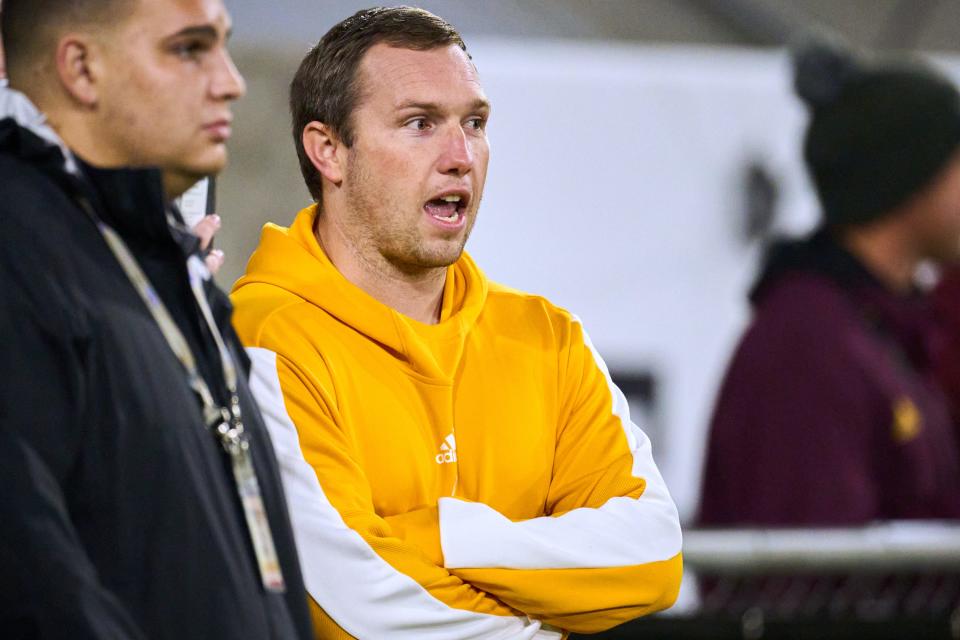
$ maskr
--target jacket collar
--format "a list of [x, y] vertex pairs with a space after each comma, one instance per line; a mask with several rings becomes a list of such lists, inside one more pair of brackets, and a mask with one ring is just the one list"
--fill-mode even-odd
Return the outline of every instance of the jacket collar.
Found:
[[32, 165], [74, 193], [81, 192], [93, 199], [103, 220], [129, 241], [155, 242], [172, 238], [168, 223], [168, 207], [164, 196], [160, 171], [154, 168], [132, 168], [109, 169], [95, 167], [72, 153], [46, 122], [44, 114], [23, 94], [7, 87], [0, 87], [0, 152], [11, 154]]
[[75, 175], [79, 174], [72, 154], [57, 134], [46, 122], [46, 117], [25, 94], [4, 85], [0, 86], [0, 120], [9, 118], [22, 128], [27, 130], [39, 139], [43, 146], [59, 150], [60, 154], [60, 161], [65, 171]]
[[159, 170], [152, 168], [100, 168], [89, 164], [82, 159], [78, 159], [78, 163], [87, 183], [92, 189], [99, 205], [98, 210], [103, 220], [128, 240], [145, 242], [170, 241], [172, 237], [167, 216], [168, 212]]

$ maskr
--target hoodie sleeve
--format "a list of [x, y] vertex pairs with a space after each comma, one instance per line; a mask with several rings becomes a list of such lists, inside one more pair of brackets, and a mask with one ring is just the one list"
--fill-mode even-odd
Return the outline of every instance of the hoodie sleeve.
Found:
[[4, 629], [16, 636], [21, 632], [40, 637], [58, 636], [68, 629], [74, 638], [144, 638], [118, 598], [101, 583], [71, 518], [64, 491], [82, 439], [82, 390], [85, 383], [72, 322], [55, 301], [63, 300], [54, 284], [56, 271], [35, 251], [37, 243], [21, 241], [30, 231], [19, 233], [14, 220], [8, 220], [0, 251], [0, 334], [4, 337], [0, 355], [0, 477], [0, 592]]
[[543, 630], [540, 624], [442, 567], [434, 556], [440, 544], [424, 523], [437, 520], [431, 509], [387, 519], [376, 515], [368, 482], [347, 438], [338, 425], [338, 416], [331, 389], [313, 370], [309, 375], [281, 355], [263, 348], [247, 347], [252, 363], [251, 386], [264, 414], [280, 464], [305, 581], [309, 593], [318, 637], [377, 639], [441, 640], [449, 638], [560, 638], [560, 634]]
[[653, 460], [649, 439], [630, 420], [626, 399], [610, 379], [606, 366], [595, 350], [577, 320], [569, 325], [570, 340], [559, 356], [566, 362], [561, 378], [562, 409], [553, 475], [543, 517], [513, 522], [486, 505], [449, 498], [439, 500], [439, 526], [444, 562], [451, 573], [532, 617], [570, 631], [593, 633], [670, 606], [677, 596], [682, 571], [680, 526], [677, 511]]

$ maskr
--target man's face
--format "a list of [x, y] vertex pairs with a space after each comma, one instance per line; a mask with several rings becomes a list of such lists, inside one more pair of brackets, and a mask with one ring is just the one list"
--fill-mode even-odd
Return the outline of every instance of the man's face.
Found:
[[919, 195], [916, 205], [910, 214], [909, 224], [913, 226], [921, 256], [940, 262], [955, 262], [960, 260], [960, 153], [957, 153], [931, 185]]
[[375, 252], [401, 272], [412, 273], [449, 265], [458, 259], [474, 223], [484, 186], [489, 154], [485, 128], [490, 109], [473, 64], [459, 47], [452, 45], [425, 51], [417, 51], [377, 44], [365, 54], [359, 69], [360, 90], [358, 104], [353, 114], [354, 144], [348, 151], [343, 182], [345, 210], [340, 212], [340, 223], [355, 240], [362, 255]]
[[170, 198], [180, 194], [200, 178], [221, 171], [227, 158], [225, 144], [231, 133], [230, 103], [245, 93], [244, 83], [225, 47], [231, 22], [221, 0], [140, 0], [132, 16], [103, 38], [100, 77], [102, 83], [98, 98], [98, 142], [104, 149], [103, 155], [122, 165], [159, 167], [163, 171], [164, 185]]

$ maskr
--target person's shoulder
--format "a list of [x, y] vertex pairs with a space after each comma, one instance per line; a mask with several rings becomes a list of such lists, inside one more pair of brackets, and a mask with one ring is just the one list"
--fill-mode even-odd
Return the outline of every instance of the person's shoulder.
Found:
[[334, 388], [333, 378], [327, 366], [328, 349], [338, 341], [330, 332], [326, 312], [287, 289], [265, 282], [254, 282], [235, 289], [229, 296], [233, 306], [232, 324], [239, 340], [256, 369], [258, 364], [269, 363], [269, 369], [276, 370], [282, 362], [284, 368], [295, 371], [297, 376], [311, 379], [316, 388], [329, 391]]
[[[6, 248], [14, 248], [18, 246], [28, 246], [36, 252], [45, 248], [61, 254], [67, 250], [66, 244], [72, 235], [71, 230], [77, 219], [82, 215], [63, 186], [44, 171], [16, 155], [0, 152], [0, 183], [2, 190], [0, 201], [0, 222], [5, 230], [0, 236], [0, 244]], [[76, 210], [77, 215], [71, 215]]]
[[755, 306], [755, 318], [795, 326], [818, 326], [824, 323], [834, 323], [840, 320], [847, 321], [852, 320], [854, 309], [852, 303], [841, 285], [828, 276], [815, 273], [799, 272], [785, 275], [769, 288]]
[[560, 348], [573, 342], [582, 341], [585, 333], [578, 316], [569, 310], [553, 302], [545, 296], [524, 291], [491, 281], [489, 285], [487, 300], [482, 318], [484, 323], [503, 335], [514, 336], [529, 343], [554, 345], [550, 348]]
[[576, 317], [569, 311], [551, 301], [545, 296], [520, 290], [497, 282], [489, 282], [487, 306], [494, 309], [535, 315], [554, 322], [563, 322], [567, 323], [576, 321]]
[[80, 274], [75, 221], [82, 220], [82, 214], [54, 180], [28, 163], [10, 154], [0, 153], [0, 183], [2, 190], [0, 202], [0, 278], [3, 282], [2, 296], [4, 312], [17, 313], [21, 322], [28, 317], [51, 335], [65, 335], [69, 332], [79, 333], [83, 331], [87, 296]]
[[0, 183], [2, 190], [0, 201], [0, 223], [4, 231], [0, 235], [0, 253], [10, 260], [21, 260], [25, 253], [49, 262], [47, 268], [52, 269], [57, 261], [70, 253], [73, 225], [82, 215], [61, 186], [47, 174], [15, 155], [0, 152]]
[[12, 215], [17, 212], [35, 208], [42, 203], [65, 199], [66, 196], [52, 178], [37, 167], [17, 156], [9, 153], [0, 152], [0, 182], [3, 186], [3, 198], [0, 198], [0, 209]]
[[842, 359], [860, 340], [864, 331], [856, 308], [840, 284], [826, 276], [813, 273], [796, 273], [783, 276], [777, 283], [773, 284], [755, 306], [753, 316], [742, 339], [741, 350], [752, 354], [753, 358], [767, 358], [776, 359], [788, 354], [810, 357], [829, 354]]
[[290, 291], [269, 283], [258, 282], [247, 284], [232, 291], [230, 297], [233, 307], [233, 324], [243, 345], [249, 347], [262, 347], [270, 334], [280, 333], [286, 336], [288, 340], [296, 340], [301, 331], [306, 332], [307, 328], [303, 326], [305, 313], [309, 313], [311, 306], [302, 298]]

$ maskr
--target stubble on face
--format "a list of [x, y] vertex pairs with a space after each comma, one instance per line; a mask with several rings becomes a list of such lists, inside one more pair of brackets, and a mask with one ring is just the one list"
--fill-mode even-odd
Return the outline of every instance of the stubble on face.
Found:
[[480, 198], [472, 204], [473, 214], [468, 217], [465, 232], [447, 239], [425, 239], [420, 228], [421, 210], [405, 211], [405, 204], [393, 191], [379, 179], [378, 173], [366, 165], [363, 153], [351, 152], [347, 163], [344, 182], [346, 211], [340, 223], [346, 236], [350, 237], [360, 259], [370, 268], [379, 271], [394, 270], [410, 277], [446, 268], [458, 260], [472, 231]]

